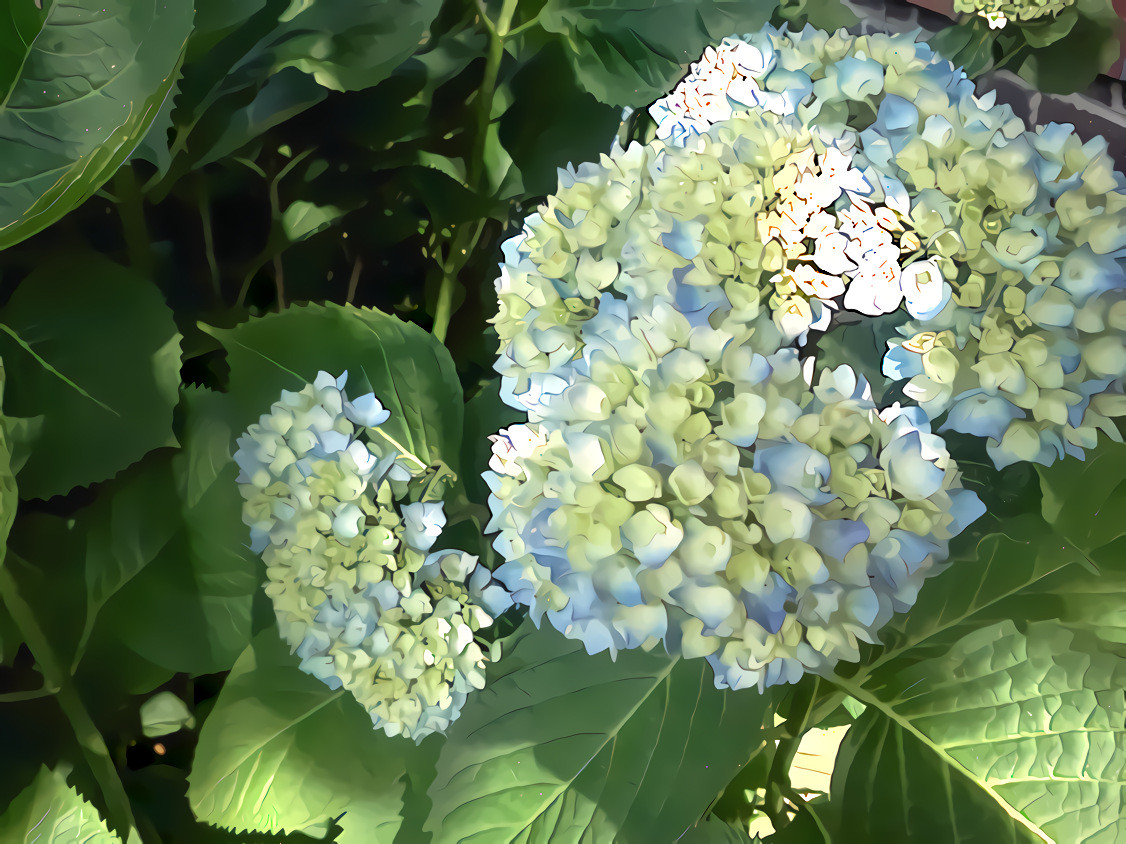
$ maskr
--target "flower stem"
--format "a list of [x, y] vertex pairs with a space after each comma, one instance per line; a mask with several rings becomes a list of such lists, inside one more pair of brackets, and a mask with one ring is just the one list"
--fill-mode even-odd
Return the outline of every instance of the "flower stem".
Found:
[[154, 265], [147, 225], [144, 214], [144, 200], [137, 182], [131, 163], [126, 161], [117, 171], [113, 178], [114, 192], [118, 199], [117, 205], [130, 265], [136, 272], [151, 279]]
[[210, 199], [207, 190], [205, 180], [197, 174], [195, 185], [197, 202], [201, 221], [205, 255], [208, 267], [212, 289], [217, 304], [222, 304], [222, 295], [220, 275], [215, 255]]
[[441, 342], [445, 342], [451, 317], [453, 312], [452, 301], [457, 275], [467, 262], [477, 244], [484, 229], [486, 219], [481, 219], [472, 236], [466, 241], [468, 229], [465, 223], [460, 227], [450, 247], [449, 252], [444, 258], [441, 254], [440, 245], [435, 247], [431, 257], [437, 262], [442, 277], [435, 309], [433, 335]]
[[[477, 123], [473, 146], [467, 166], [466, 181], [468, 189], [480, 195], [488, 186], [485, 164], [485, 152], [492, 121], [492, 114], [497, 81], [504, 52], [504, 41], [510, 34], [511, 23], [517, 7], [517, 0], [504, 0], [498, 19], [494, 22], [489, 16], [483, 0], [477, 0], [480, 16], [489, 38], [484, 74], [476, 96]], [[453, 312], [453, 298], [457, 275], [468, 259], [468, 254], [476, 244], [484, 225], [483, 219], [478, 226], [471, 243], [464, 242], [466, 226], [460, 228], [446, 256], [442, 257], [441, 244], [436, 245], [432, 254], [439, 263], [441, 274], [432, 334], [444, 344]]]
[[[103, 737], [87, 710], [69, 672], [65, 670], [50, 644], [47, 636], [37, 620], [34, 611], [23, 596], [9, 568], [0, 565], [0, 596], [19, 632], [35, 659], [44, 680], [45, 688], [56, 689], [56, 698], [72, 729], [89, 766], [102, 792], [110, 822], [127, 841], [140, 841], [129, 800]], [[18, 558], [9, 548], [7, 555], [9, 560]]]
[[815, 706], [819, 701], [820, 678], [815, 678], [809, 692], [799, 691], [802, 697], [798, 699], [797, 709], [786, 721], [796, 723], [796, 729], [788, 729], [789, 735], [780, 741], [772, 760], [767, 783], [765, 810], [776, 830], [781, 829], [789, 823], [785, 813], [785, 799], [792, 791], [790, 787], [790, 769], [796, 755], [803, 736], [810, 725]]

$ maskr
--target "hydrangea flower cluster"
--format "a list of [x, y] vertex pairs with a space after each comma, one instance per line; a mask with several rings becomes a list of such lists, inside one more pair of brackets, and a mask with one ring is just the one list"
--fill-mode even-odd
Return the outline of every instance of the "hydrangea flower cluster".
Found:
[[[999, 468], [1022, 459], [1047, 464], [1093, 446], [1099, 429], [1118, 438], [1110, 418], [1126, 414], [1123, 386], [1126, 364], [1122, 334], [1126, 321], [1126, 177], [1115, 171], [1102, 138], [1083, 144], [1068, 126], [1053, 124], [1029, 132], [1008, 106], [995, 104], [993, 95], [977, 98], [972, 83], [953, 66], [907, 36], [827, 34], [809, 27], [797, 34], [768, 27], [758, 34], [725, 39], [716, 55], [756, 55], [752, 86], [729, 85], [708, 111], [685, 112], [686, 89], [716, 84], [706, 56], [674, 94], [651, 107], [665, 144], [697, 149], [723, 137], [722, 130], [749, 113], [793, 115], [816, 136], [857, 137], [851, 160], [878, 193], [863, 200], [883, 199], [919, 240], [923, 251], [907, 268], [918, 266], [930, 290], [943, 277], [941, 305], [923, 312], [907, 307], [913, 319], [897, 326], [882, 367], [883, 376], [903, 382], [904, 393], [943, 427], [987, 438], [990, 454]], [[913, 283], [895, 279], [890, 259], [883, 264], [889, 303]], [[800, 304], [787, 300], [786, 310], [804, 318]]]
[[1010, 19], [1022, 22], [1033, 20], [1043, 17], [1057, 15], [1069, 6], [1074, 4], [1076, 0], [954, 0], [954, 11], [963, 14], [975, 14], [987, 20], [991, 29], [1000, 29], [1005, 27]]
[[[956, 466], [917, 408], [881, 418], [866, 381], [846, 365], [813, 376], [770, 309], [771, 279], [784, 269], [784, 248], [777, 241], [774, 264], [758, 234], [763, 215], [776, 207], [773, 179], [792, 152], [809, 149], [833, 165], [832, 149], [850, 149], [843, 136], [811, 135], [792, 118], [767, 112], [735, 117], [709, 130], [692, 149], [661, 143], [631, 145], [561, 175], [560, 189], [503, 249], [506, 259], [498, 279], [501, 395], [530, 418], [495, 436], [489, 483], [496, 549], [506, 561], [494, 573], [539, 622], [543, 618], [593, 651], [662, 645], [671, 653], [709, 658], [721, 688], [792, 681], [805, 670], [852, 658], [893, 612], [910, 608], [924, 578], [938, 570], [950, 539], [983, 511], [975, 495], [960, 488]], [[873, 201], [885, 198], [872, 178]]]
[[[950, 290], [932, 261], [917, 261], [904, 268], [900, 261], [917, 256], [922, 245], [915, 233], [904, 227], [894, 205], [906, 212], [908, 208], [894, 197], [885, 198], [892, 204], [872, 206], [863, 198], [872, 194], [872, 187], [847, 154], [832, 145], [818, 157], [811, 146], [799, 149], [788, 156], [773, 178], [774, 201], [767, 197], [768, 212], [758, 214], [758, 236], [769, 251], [773, 242], [782, 246], [783, 270], [771, 279], [776, 291], [772, 306], [776, 321], [788, 339], [803, 339], [808, 328], [823, 329], [828, 326], [835, 299], [843, 294], [843, 308], [872, 316], [891, 313], [905, 303], [909, 314], [922, 320], [938, 313], [949, 298]], [[842, 196], [847, 196], [850, 203], [834, 211]]]
[[[960, 488], [952, 459], [918, 413], [895, 409], [878, 416], [866, 383], [847, 367], [823, 372], [812, 389], [792, 347], [764, 355], [732, 343], [717, 357], [706, 357], [706, 344], [684, 337], [669, 353], [655, 355], [640, 335], [624, 343], [650, 359], [621, 389], [628, 394], [581, 421], [513, 426], [493, 446], [504, 465], [488, 474], [496, 549], [508, 560], [494, 573], [538, 621], [544, 614], [564, 635], [581, 640], [590, 653], [663, 644], [669, 653], [708, 659], [719, 687], [741, 688], [796, 681], [805, 671], [859, 658], [858, 642], [868, 642], [893, 613], [913, 606], [919, 587], [947, 555], [947, 542], [984, 511], [975, 494]], [[599, 390], [592, 380], [568, 389]], [[626, 309], [647, 309], [646, 302], [629, 302]], [[606, 354], [591, 352], [592, 368]], [[567, 405], [567, 391], [550, 402]]]
[[432, 551], [446, 521], [442, 501], [406, 501], [425, 479], [428, 469], [379, 428], [390, 416], [372, 393], [350, 401], [344, 390], [347, 372], [338, 379], [323, 371], [300, 392], [283, 391], [281, 400], [240, 438], [235, 456], [252, 550], [262, 555], [267, 567], [266, 593], [272, 600], [282, 636], [301, 659], [300, 668], [333, 688], [345, 688], [368, 710], [374, 725], [389, 734], [420, 738], [446, 729], [459, 713], [469, 692], [483, 687], [486, 654], [474, 636], [511, 602], [474, 556], [455, 550]]

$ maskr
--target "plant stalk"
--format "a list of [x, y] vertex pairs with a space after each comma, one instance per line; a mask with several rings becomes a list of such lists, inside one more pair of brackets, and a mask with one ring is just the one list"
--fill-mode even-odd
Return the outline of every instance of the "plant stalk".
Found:
[[[139, 835], [128, 797], [103, 737], [86, 708], [69, 672], [63, 668], [33, 610], [21, 593], [17, 583], [8, 567], [0, 565], [0, 596], [19, 632], [35, 659], [43, 676], [45, 688], [56, 688], [56, 698], [72, 729], [85, 758], [101, 790], [106, 804], [108, 819], [127, 841], [139, 841]], [[19, 559], [9, 548], [7, 555], [9, 559]]]
[[[477, 129], [472, 151], [467, 165], [466, 186], [475, 193], [481, 194], [487, 177], [484, 156], [491, 123], [497, 81], [504, 52], [504, 43], [510, 32], [511, 23], [517, 7], [517, 0], [504, 0], [499, 17], [495, 23], [488, 16], [483, 0], [478, 0], [480, 15], [489, 37], [485, 68], [481, 85], [477, 93]], [[434, 248], [434, 256], [438, 258], [442, 273], [434, 316], [433, 335], [441, 342], [445, 342], [453, 309], [452, 303], [457, 274], [467, 261], [469, 252], [474, 248], [484, 226], [482, 219], [469, 245], [463, 240], [464, 224], [460, 229], [446, 257], [442, 260], [440, 244]]]
[[144, 212], [144, 200], [130, 162], [125, 162], [117, 171], [113, 178], [114, 192], [118, 198], [117, 207], [122, 226], [130, 265], [135, 271], [151, 280], [155, 266], [152, 253], [150, 239]]

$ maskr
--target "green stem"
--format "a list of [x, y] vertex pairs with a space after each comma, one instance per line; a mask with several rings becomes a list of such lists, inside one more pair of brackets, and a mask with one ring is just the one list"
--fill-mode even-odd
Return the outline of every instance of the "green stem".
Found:
[[278, 179], [276, 176], [269, 184], [268, 192], [271, 216], [270, 231], [266, 245], [253, 262], [250, 269], [245, 276], [236, 301], [236, 307], [242, 308], [250, 287], [256, 275], [266, 263], [273, 262], [279, 309], [283, 308], [283, 292], [279, 254], [284, 248], [286, 238], [281, 227], [280, 197], [278, 191]]
[[113, 179], [114, 192], [118, 198], [118, 213], [121, 220], [130, 266], [141, 275], [151, 279], [154, 268], [154, 264], [149, 235], [144, 213], [144, 200], [131, 165], [127, 161], [117, 171]]
[[346, 299], [346, 304], [352, 304], [357, 291], [359, 281], [362, 271], [363, 265], [361, 257], [358, 254], [354, 260], [347, 290]]
[[404, 456], [414, 461], [418, 466], [424, 470], [429, 468], [428, 465], [380, 428], [375, 428], [375, 432], [381, 436], [399, 451]]
[[[472, 151], [468, 162], [466, 179], [468, 188], [475, 193], [483, 193], [486, 177], [484, 155], [491, 123], [497, 81], [504, 52], [504, 41], [510, 34], [510, 26], [516, 10], [517, 0], [504, 0], [498, 20], [494, 23], [489, 17], [483, 0], [477, 0], [480, 15], [489, 37], [485, 68], [480, 88], [477, 93], [477, 124]], [[482, 219], [470, 243], [464, 243], [464, 224], [459, 230], [447, 255], [441, 258], [441, 243], [435, 245], [432, 256], [439, 259], [441, 277], [434, 317], [433, 335], [441, 342], [445, 342], [453, 309], [452, 303], [457, 274], [466, 262], [484, 227]]]
[[59, 691], [45, 686], [39, 689], [27, 691], [5, 693], [0, 695], [0, 704], [7, 703], [24, 702], [53, 696]]
[[488, 132], [492, 119], [492, 110], [495, 98], [496, 84], [504, 51], [504, 42], [509, 33], [510, 24], [516, 9], [516, 0], [504, 0], [500, 16], [495, 25], [488, 18], [485, 10], [482, 5], [481, 13], [489, 35], [489, 42], [483, 79], [477, 95], [477, 132], [471, 157], [468, 164], [467, 179], [471, 190], [479, 191], [484, 173], [484, 153]]
[[431, 258], [436, 261], [441, 278], [434, 318], [432, 333], [439, 342], [445, 342], [453, 310], [452, 305], [454, 289], [458, 275], [478, 243], [487, 220], [481, 219], [468, 243], [465, 238], [468, 229], [463, 224], [459, 229], [450, 247], [449, 255], [442, 259], [440, 250], [441, 244], [436, 245]]
[[[445, 343], [449, 325], [452, 315], [452, 304], [455, 282], [454, 277], [448, 272], [444, 261], [438, 261], [438, 270], [441, 274], [440, 283], [434, 316], [433, 335], [440, 343]], [[439, 253], [439, 247], [436, 247], [433, 255], [436, 260]]]
[[[768, 778], [765, 811], [777, 831], [788, 824], [785, 814], [785, 798], [789, 789], [790, 768], [796, 755], [802, 738], [810, 722], [818, 697], [820, 678], [815, 678], [806, 698], [800, 701], [796, 730], [790, 730], [788, 736], [780, 741], [772, 760]], [[787, 721], [794, 721], [792, 715]]]
[[200, 214], [206, 259], [212, 288], [217, 304], [222, 303], [222, 295], [220, 277], [214, 249], [214, 244], [210, 200], [207, 190], [205, 180], [197, 174], [196, 183], [196, 192], [199, 214]]
[[284, 280], [283, 267], [280, 254], [275, 254], [272, 259], [277, 302], [277, 309], [279, 313], [285, 308], [284, 286]]
[[511, 38], [516, 36], [528, 29], [539, 24], [539, 13], [535, 17], [509, 30], [506, 37]]
[[[61, 709], [67, 718], [89, 766], [102, 792], [111, 824], [129, 841], [140, 840], [129, 800], [103, 737], [87, 710], [69, 672], [65, 670], [50, 644], [48, 638], [36, 618], [34, 611], [21, 594], [18, 586], [8, 567], [0, 566], [0, 595], [18, 631], [34, 657], [44, 678], [45, 687], [57, 689], [56, 696]], [[9, 548], [7, 555], [9, 559], [19, 559]]]

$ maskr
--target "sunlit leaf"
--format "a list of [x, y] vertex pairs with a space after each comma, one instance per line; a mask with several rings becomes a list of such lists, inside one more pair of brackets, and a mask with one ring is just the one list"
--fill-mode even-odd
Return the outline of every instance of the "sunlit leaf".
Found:
[[281, 222], [286, 235], [291, 242], [301, 241], [328, 228], [345, 214], [344, 210], [331, 205], [321, 206], [302, 200], [296, 200], [283, 213]]
[[548, 627], [538, 632], [528, 623], [508, 640], [504, 656], [491, 670], [485, 689], [470, 698], [460, 718], [452, 725], [438, 760], [436, 778], [429, 791], [434, 805], [427, 827], [437, 844], [491, 835], [498, 841], [553, 842], [674, 840], [694, 824], [758, 744], [770, 695], [725, 693], [715, 690], [712, 669], [702, 660], [683, 661], [661, 652], [622, 651], [613, 662], [606, 653], [589, 657], [580, 645]]
[[399, 824], [404, 756], [414, 750], [413, 742], [376, 733], [367, 712], [344, 691], [330, 691], [324, 684], [298, 670], [299, 658], [290, 655], [275, 629], [261, 633], [234, 666], [213, 709], [202, 728], [189, 779], [188, 798], [198, 819], [233, 830], [298, 831], [342, 815], [366, 829], [368, 841], [391, 841]]
[[322, 370], [337, 376], [349, 371], [348, 394], [356, 396], [370, 388], [392, 416], [380, 428], [428, 465], [443, 459], [450, 467], [456, 465], [462, 432], [463, 406], [460, 387], [450, 355], [438, 341], [418, 327], [378, 311], [330, 304], [291, 307], [281, 313], [250, 320], [232, 329], [205, 328], [225, 345], [231, 370], [228, 394], [234, 411], [233, 420], [236, 436], [280, 399], [282, 389], [299, 390]]
[[0, 818], [0, 841], [42, 844], [120, 844], [121, 839], [109, 830], [97, 811], [68, 783], [62, 770], [52, 771], [43, 766], [33, 782], [18, 795]]
[[[910, 837], [923, 828], [949, 840], [1026, 841], [1030, 835], [1060, 841], [1111, 840], [1126, 833], [1122, 814], [1126, 793], [1126, 667], [1122, 645], [1126, 640], [1126, 527], [1120, 519], [1126, 446], [1105, 442], [1083, 462], [1067, 460], [1040, 471], [1044, 520], [1030, 514], [1007, 522], [979, 543], [976, 555], [963, 553], [948, 571], [926, 586], [908, 619], [895, 621], [882, 636], [889, 649], [851, 678], [835, 677], [832, 682], [868, 707], [844, 743], [834, 782], [833, 801], [844, 829], [862, 828], [873, 839]], [[887, 741], [899, 749], [897, 758], [878, 748]], [[893, 805], [887, 800], [894, 783], [900, 785]]]

